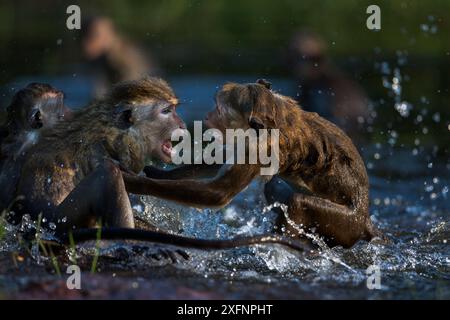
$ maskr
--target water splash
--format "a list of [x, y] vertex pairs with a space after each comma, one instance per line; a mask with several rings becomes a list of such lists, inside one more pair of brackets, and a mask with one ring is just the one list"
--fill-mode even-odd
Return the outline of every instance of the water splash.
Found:
[[[399, 67], [395, 67], [391, 73], [391, 68], [387, 62], [382, 62], [380, 65], [380, 70], [382, 74], [382, 81], [383, 87], [387, 88], [393, 96], [394, 100], [394, 109], [403, 117], [409, 117], [411, 111], [413, 107], [412, 104], [406, 101], [402, 100], [402, 84], [403, 78]], [[407, 53], [397, 53], [398, 57], [397, 62], [400, 66], [406, 64], [407, 58], [406, 60]]]
[[318, 245], [321, 250], [321, 254], [324, 258], [334, 262], [344, 267], [348, 270], [356, 273], [357, 271], [352, 268], [341, 260], [328, 246], [325, 242], [318, 234], [314, 233], [307, 232], [302, 226], [297, 224], [289, 217], [288, 212], [288, 206], [277, 202], [268, 206], [263, 210], [269, 211], [275, 208], [280, 208], [282, 211], [286, 221], [293, 228], [301, 235], [311, 240], [313, 243]]

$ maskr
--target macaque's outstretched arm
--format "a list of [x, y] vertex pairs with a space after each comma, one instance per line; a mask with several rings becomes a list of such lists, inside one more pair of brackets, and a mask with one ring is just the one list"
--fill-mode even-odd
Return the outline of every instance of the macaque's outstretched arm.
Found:
[[206, 179], [164, 180], [160, 180], [123, 173], [126, 190], [131, 193], [151, 195], [183, 203], [195, 207], [224, 207], [237, 194], [245, 188], [259, 173], [260, 169], [258, 165], [241, 165], [223, 165], [219, 172], [215, 177]]
[[201, 164], [183, 165], [172, 169], [166, 170], [162, 169], [152, 166], [146, 166], [143, 171], [148, 178], [157, 179], [166, 179], [170, 180], [183, 179], [195, 179], [209, 177], [213, 177], [217, 175], [220, 169], [224, 165], [220, 164], [212, 164], [210, 165], [201, 163]]

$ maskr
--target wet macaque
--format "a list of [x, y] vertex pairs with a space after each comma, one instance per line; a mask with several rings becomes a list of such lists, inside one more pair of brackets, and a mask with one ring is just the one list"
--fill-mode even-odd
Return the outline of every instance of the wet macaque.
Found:
[[29, 149], [38, 142], [41, 132], [45, 128], [50, 128], [60, 121], [72, 118], [72, 111], [64, 105], [64, 94], [55, 88], [47, 84], [39, 83], [31, 83], [26, 87], [18, 91], [14, 96], [11, 103], [7, 108], [7, 123], [5, 127], [5, 135], [1, 142], [0, 159], [1, 172], [0, 177], [0, 187], [2, 190], [0, 197], [0, 205], [2, 209], [9, 205], [13, 199], [24, 157]]
[[25, 197], [14, 205], [13, 210], [17, 219], [27, 212], [35, 220], [41, 212], [48, 224], [55, 224], [57, 233], [65, 233], [68, 229], [94, 226], [100, 218], [103, 225], [115, 227], [135, 227], [129, 200], [121, 175], [121, 168], [126, 171], [137, 173], [142, 170], [147, 157], [155, 157], [170, 162], [171, 143], [170, 138], [172, 130], [184, 128], [184, 124], [175, 111], [178, 101], [172, 90], [165, 81], [154, 78], [145, 78], [141, 80], [125, 82], [116, 85], [107, 97], [76, 113], [69, 123], [58, 123], [50, 130], [43, 130], [39, 142], [28, 151], [33, 155], [25, 159], [15, 195]]
[[[277, 230], [284, 230], [289, 236], [298, 237], [302, 233], [297, 227], [301, 227], [307, 231], [315, 230], [330, 245], [351, 246], [360, 239], [369, 240], [378, 234], [369, 217], [369, 181], [364, 164], [350, 138], [339, 128], [316, 113], [303, 111], [293, 99], [273, 92], [270, 88], [270, 84], [263, 79], [256, 83], [244, 84], [228, 83], [216, 94], [216, 108], [207, 115], [205, 121], [207, 126], [221, 130], [230, 129], [279, 129], [279, 172], [273, 179], [281, 179], [290, 185], [289, 189], [283, 188], [280, 193], [271, 181], [267, 186], [265, 192], [270, 203], [276, 201], [288, 205], [287, 214], [291, 223], [281, 214]], [[261, 164], [224, 164], [215, 176], [204, 179], [176, 179], [176, 175], [168, 174], [172, 179], [152, 179], [152, 174], [160, 178], [165, 176], [155, 168], [146, 171], [149, 177], [134, 176], [124, 173], [124, 180], [130, 192], [146, 193], [172, 200], [196, 207], [223, 207], [255, 178], [260, 175]], [[188, 166], [186, 171], [193, 172]]]
[[11, 155], [11, 148], [15, 148], [14, 153], [15, 157], [37, 142], [39, 135], [39, 129], [53, 127], [59, 120], [70, 119], [72, 116], [72, 111], [64, 105], [64, 93], [47, 84], [39, 83], [31, 83], [26, 87], [18, 91], [14, 96], [11, 103], [7, 108], [7, 113], [6, 136], [2, 143], [2, 156], [6, 156]]
[[97, 224], [102, 226], [101, 239], [132, 239], [174, 244], [181, 246], [209, 249], [220, 249], [262, 243], [281, 243], [298, 250], [305, 250], [305, 245], [277, 236], [267, 236], [226, 240], [207, 240], [187, 238], [148, 230], [134, 229], [134, 219], [127, 190], [122, 171], [135, 174], [143, 170], [146, 158], [151, 157], [160, 159], [167, 162], [171, 161], [171, 133], [177, 129], [184, 129], [185, 125], [175, 112], [178, 101], [172, 90], [165, 81], [155, 78], [146, 78], [139, 80], [123, 82], [115, 86], [107, 97], [76, 113], [71, 121], [66, 123], [56, 123], [53, 128], [44, 130], [38, 143], [28, 151], [31, 156], [25, 158], [17, 186], [13, 196], [21, 198], [12, 205], [13, 215], [8, 217], [11, 222], [17, 222], [25, 214], [29, 214], [34, 221], [42, 214], [42, 226], [54, 230], [57, 237], [67, 245], [70, 231], [76, 241], [95, 240], [97, 236]]

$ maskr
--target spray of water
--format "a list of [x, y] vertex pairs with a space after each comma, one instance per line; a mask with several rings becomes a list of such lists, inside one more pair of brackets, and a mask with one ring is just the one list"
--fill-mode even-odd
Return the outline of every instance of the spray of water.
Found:
[[344, 267], [348, 270], [355, 273], [358, 272], [352, 268], [341, 260], [327, 245], [323, 239], [318, 235], [314, 233], [308, 232], [300, 225], [296, 223], [289, 217], [288, 212], [288, 206], [277, 202], [276, 202], [264, 208], [264, 212], [270, 211], [274, 208], [279, 208], [281, 209], [286, 220], [289, 225], [297, 231], [300, 235], [304, 236], [312, 241], [313, 243], [318, 245], [321, 250], [321, 255], [325, 258]]

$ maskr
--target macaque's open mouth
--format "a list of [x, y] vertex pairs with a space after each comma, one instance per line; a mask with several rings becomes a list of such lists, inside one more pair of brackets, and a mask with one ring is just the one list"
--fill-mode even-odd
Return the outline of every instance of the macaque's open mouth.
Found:
[[171, 158], [172, 144], [170, 140], [166, 140], [168, 141], [163, 142], [161, 146], [161, 151], [162, 149], [163, 154], [167, 155], [170, 159]]

